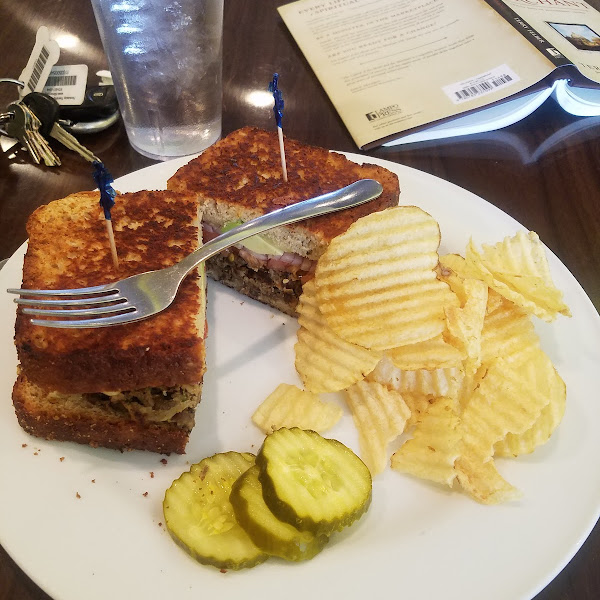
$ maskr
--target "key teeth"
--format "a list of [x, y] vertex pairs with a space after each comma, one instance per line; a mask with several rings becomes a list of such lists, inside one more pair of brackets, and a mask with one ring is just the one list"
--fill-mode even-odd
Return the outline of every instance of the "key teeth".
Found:
[[91, 151], [80, 143], [73, 135], [68, 132], [57, 122], [55, 122], [52, 127], [49, 135], [61, 143], [62, 145], [75, 152], [90, 162], [95, 162], [93, 161], [101, 162], [99, 158], [94, 155]]
[[25, 147], [35, 164], [39, 164], [42, 160], [46, 166], [59, 166], [61, 163], [58, 157], [51, 148], [46, 140], [39, 132], [41, 122], [35, 114], [22, 100], [9, 105], [8, 110], [13, 113], [14, 117], [8, 124], [5, 131], [8, 135], [17, 139], [21, 145]]
[[[40, 116], [36, 115], [35, 104], [30, 97], [31, 107], [27, 102], [28, 94], [23, 99], [8, 106], [7, 111], [13, 114], [13, 118], [7, 123], [6, 132], [9, 136], [16, 138], [27, 151], [35, 164], [39, 164], [43, 161], [45, 165], [49, 167], [62, 165], [59, 157], [50, 146], [46, 137], [40, 132], [48, 130], [48, 135], [89, 162], [100, 161], [89, 149], [84, 146], [71, 134], [64, 129], [58, 122], [58, 109], [53, 116], [47, 114], [44, 123], [40, 118], [44, 119], [43, 107], [38, 106]], [[46, 96], [41, 93], [34, 93], [38, 96]]]

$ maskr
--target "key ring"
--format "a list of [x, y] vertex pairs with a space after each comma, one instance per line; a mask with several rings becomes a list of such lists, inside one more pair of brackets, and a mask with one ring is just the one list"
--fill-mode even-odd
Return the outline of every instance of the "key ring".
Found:
[[[22, 88], [25, 88], [25, 83], [17, 79], [11, 78], [0, 78], [0, 83], [10, 83], [15, 84]], [[0, 125], [4, 124], [11, 120], [15, 115], [11, 112], [0, 112]], [[0, 134], [7, 136], [8, 134], [0, 127]]]
[[[14, 118], [14, 114], [11, 112], [0, 112], [0, 126], [4, 125], [6, 123]], [[11, 78], [0, 78], [0, 83], [10, 83], [15, 84], [22, 88], [25, 88], [25, 83], [17, 79]], [[1, 126], [0, 129], [0, 134], [9, 137], [5, 130]]]
[[5, 137], [10, 137], [6, 131], [4, 129], [4, 124], [8, 122], [14, 118], [14, 114], [11, 112], [3, 112], [1, 113], [0, 114], [0, 135], [7, 136]]
[[12, 78], [0, 78], [0, 83], [12, 83], [17, 85], [22, 88], [26, 87], [25, 86], [25, 83], [19, 80]]

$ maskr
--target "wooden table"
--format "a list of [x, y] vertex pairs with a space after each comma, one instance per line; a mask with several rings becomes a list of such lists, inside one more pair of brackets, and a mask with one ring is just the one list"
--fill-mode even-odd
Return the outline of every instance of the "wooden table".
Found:
[[[428, 172], [476, 193], [537, 232], [580, 282], [598, 310], [600, 303], [600, 118], [587, 118], [587, 127], [578, 135], [561, 142], [533, 162], [515, 148], [533, 149], [568, 124], [579, 122], [550, 101], [523, 122], [494, 133], [461, 138], [445, 143], [426, 143], [369, 151], [367, 155], [383, 158]], [[285, 135], [336, 150], [357, 152], [357, 148], [303, 56], [274, 9], [282, 2], [264, 0], [260, 2], [225, 2], [223, 134], [245, 125], [272, 128], [272, 111], [254, 107], [245, 97], [250, 90], [263, 89], [275, 70], [284, 75], [286, 108]], [[73, 1], [22, 0], [0, 3], [0, 19], [3, 24], [0, 38], [1, 76], [17, 77], [27, 61], [39, 25], [47, 25], [54, 36], [67, 33], [77, 36], [79, 42], [72, 50], [62, 49], [60, 64], [88, 63], [91, 83], [97, 70], [107, 67], [90, 3]], [[55, 145], [63, 163], [57, 170], [35, 165], [21, 152], [16, 159], [0, 155], [0, 259], [9, 257], [26, 239], [25, 221], [36, 207], [76, 191], [92, 188], [89, 165], [76, 155]], [[536, 600], [592, 600], [600, 597], [600, 524], [596, 527], [577, 555]], [[115, 178], [154, 163], [134, 151], [129, 144], [121, 124], [81, 140], [102, 158]], [[0, 547], [0, 599], [39, 600], [48, 598]], [[0, 103], [2, 107], [14, 99], [14, 88], [4, 83], [0, 87]]]

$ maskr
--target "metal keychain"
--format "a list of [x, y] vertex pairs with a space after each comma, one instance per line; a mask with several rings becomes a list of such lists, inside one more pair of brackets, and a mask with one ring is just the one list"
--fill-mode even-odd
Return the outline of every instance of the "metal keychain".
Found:
[[91, 162], [100, 161], [91, 151], [84, 146], [72, 135], [63, 128], [58, 121], [59, 111], [59, 105], [57, 101], [47, 94], [34, 92], [27, 95], [23, 98], [23, 102], [32, 110], [41, 122], [41, 130], [44, 135], [52, 137], [69, 149], [74, 151], [87, 160]]
[[5, 128], [7, 135], [16, 139], [20, 142], [21, 146], [26, 149], [36, 164], [40, 164], [40, 156], [30, 142], [28, 130], [29, 124], [29, 118], [24, 106], [19, 103], [13, 103], [7, 107], [7, 112], [12, 113], [13, 117], [6, 124]]
[[61, 164], [59, 158], [50, 147], [45, 138], [39, 133], [40, 121], [32, 111], [25, 105], [21, 102], [15, 102], [7, 107], [7, 112], [13, 115], [11, 119], [6, 122], [5, 129], [8, 136], [15, 138], [24, 146], [31, 156], [33, 161], [38, 165], [42, 160], [46, 166], [58, 166]]

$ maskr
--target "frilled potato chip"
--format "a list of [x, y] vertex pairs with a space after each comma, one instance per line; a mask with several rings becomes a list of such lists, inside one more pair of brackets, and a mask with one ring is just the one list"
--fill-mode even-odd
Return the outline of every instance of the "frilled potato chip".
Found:
[[464, 378], [464, 370], [460, 367], [430, 370], [423, 369], [411, 371], [404, 371], [395, 366], [389, 356], [384, 356], [378, 363], [373, 371], [367, 375], [366, 380], [380, 383], [403, 394], [409, 394], [427, 397], [449, 397], [454, 398], [458, 397]]
[[310, 392], [304, 391], [293, 385], [282, 383], [265, 399], [252, 416], [252, 420], [264, 433], [268, 434], [283, 427], [288, 428], [297, 427], [322, 432], [333, 427], [342, 416], [342, 408], [334, 404], [322, 402], [318, 396]]
[[562, 293], [554, 286], [544, 248], [536, 233], [520, 231], [512, 237], [508, 237], [494, 246], [483, 245], [481, 253], [477, 251], [472, 241], [468, 245], [466, 255], [467, 266], [470, 271], [475, 270], [487, 285], [528, 312], [546, 321], [552, 321], [559, 313], [570, 317], [570, 312], [562, 298]]
[[[438, 277], [449, 284], [451, 288], [457, 295], [460, 301], [461, 306], [464, 306], [468, 297], [468, 293], [464, 286], [465, 280], [476, 279], [482, 281], [481, 277], [475, 269], [469, 269], [466, 260], [462, 256], [455, 254], [440, 255], [440, 264], [438, 268]], [[497, 309], [504, 300], [503, 296], [488, 287], [486, 313], [492, 312]]]
[[458, 458], [455, 464], [457, 478], [462, 488], [474, 499], [481, 503], [490, 505], [508, 501], [517, 500], [522, 497], [522, 492], [506, 481], [499, 473], [493, 460], [486, 462], [475, 453], [465, 453]]
[[391, 208], [371, 214], [358, 220], [344, 233], [333, 240], [318, 262], [315, 275], [319, 308], [329, 326], [344, 339], [367, 348], [383, 350], [430, 339], [442, 333], [445, 327], [444, 307], [459, 303], [447, 284], [436, 277], [435, 269], [438, 263], [437, 251], [440, 240], [439, 226], [431, 216], [417, 207], [406, 206]]
[[550, 393], [550, 402], [543, 410], [533, 426], [522, 434], [508, 433], [504, 439], [496, 443], [494, 447], [497, 456], [514, 457], [533, 452], [535, 448], [547, 442], [561, 421], [566, 407], [566, 386], [556, 371], [549, 381]]
[[406, 424], [406, 429], [421, 422], [425, 416], [431, 404], [437, 401], [437, 397], [430, 395], [426, 395], [416, 392], [403, 392], [402, 396], [409, 409], [411, 414]]
[[460, 455], [460, 434], [457, 430], [459, 422], [459, 418], [456, 409], [456, 400], [447, 398], [441, 398], [432, 403], [414, 430], [412, 439], [405, 442], [391, 457], [391, 467], [396, 470], [447, 485], [451, 487], [456, 476], [454, 465], [456, 460]]
[[445, 309], [448, 332], [446, 336], [449, 342], [465, 352], [466, 356], [464, 365], [466, 376], [473, 376], [482, 362], [481, 353], [481, 342], [483, 323], [488, 310], [489, 302], [489, 289], [487, 284], [479, 279], [474, 278], [467, 268], [465, 259], [458, 254], [440, 256], [439, 278], [447, 282], [460, 300], [460, 307], [449, 307]]
[[462, 307], [446, 307], [446, 315], [449, 341], [465, 353], [465, 371], [469, 375], [474, 373], [481, 363], [481, 347], [482, 331], [486, 312], [488, 293], [488, 286], [480, 280], [470, 278], [463, 280], [463, 288], [466, 295], [466, 301]]
[[295, 346], [295, 365], [306, 389], [315, 393], [335, 392], [347, 388], [360, 380], [375, 367], [381, 356], [380, 352], [366, 349], [346, 341], [339, 337], [325, 322], [316, 303], [314, 279], [304, 284], [297, 310], [300, 328], [298, 332], [298, 342]]
[[517, 493], [513, 487], [500, 476], [493, 462], [494, 446], [509, 433], [520, 435], [532, 427], [550, 401], [554, 391], [557, 374], [549, 358], [539, 349], [517, 362], [498, 358], [491, 364], [463, 410], [459, 427], [462, 440], [462, 453], [455, 465], [459, 481], [464, 489], [477, 500], [484, 503], [494, 503], [516, 497]]
[[468, 292], [465, 288], [464, 283], [465, 279], [469, 279], [473, 276], [468, 273], [465, 259], [461, 256], [457, 254], [448, 254], [444, 255], [440, 255], [438, 269], [437, 267], [438, 278], [446, 282], [457, 296], [461, 307], [465, 305], [468, 299]]
[[502, 298], [501, 302], [496, 302], [497, 308], [487, 314], [484, 320], [481, 337], [481, 362], [488, 365], [498, 357], [502, 357], [508, 361], [520, 361], [522, 357], [539, 349], [539, 339], [529, 316], [524, 310], [510, 301]]
[[490, 314], [494, 312], [507, 302], [511, 302], [508, 301], [494, 290], [488, 287], [488, 299], [486, 309], [486, 314]]
[[466, 352], [450, 344], [445, 341], [443, 335], [440, 334], [434, 338], [414, 344], [409, 344], [395, 348], [386, 351], [387, 356], [391, 359], [395, 366], [403, 370], [418, 370], [422, 369], [433, 370], [443, 368], [450, 368], [460, 366], [462, 362], [466, 357]]
[[410, 411], [399, 393], [377, 383], [361, 381], [346, 390], [345, 396], [359, 434], [361, 457], [373, 475], [382, 471], [387, 463], [387, 445], [404, 431], [406, 423], [410, 415]]
[[505, 437], [507, 433], [521, 434], [528, 430], [536, 421], [544, 408], [550, 401], [556, 373], [550, 359], [539, 349], [520, 362], [510, 362], [503, 358], [497, 358], [489, 367], [465, 407], [461, 417], [462, 436], [467, 446], [477, 448], [479, 454], [488, 457], [493, 455], [494, 445]]

